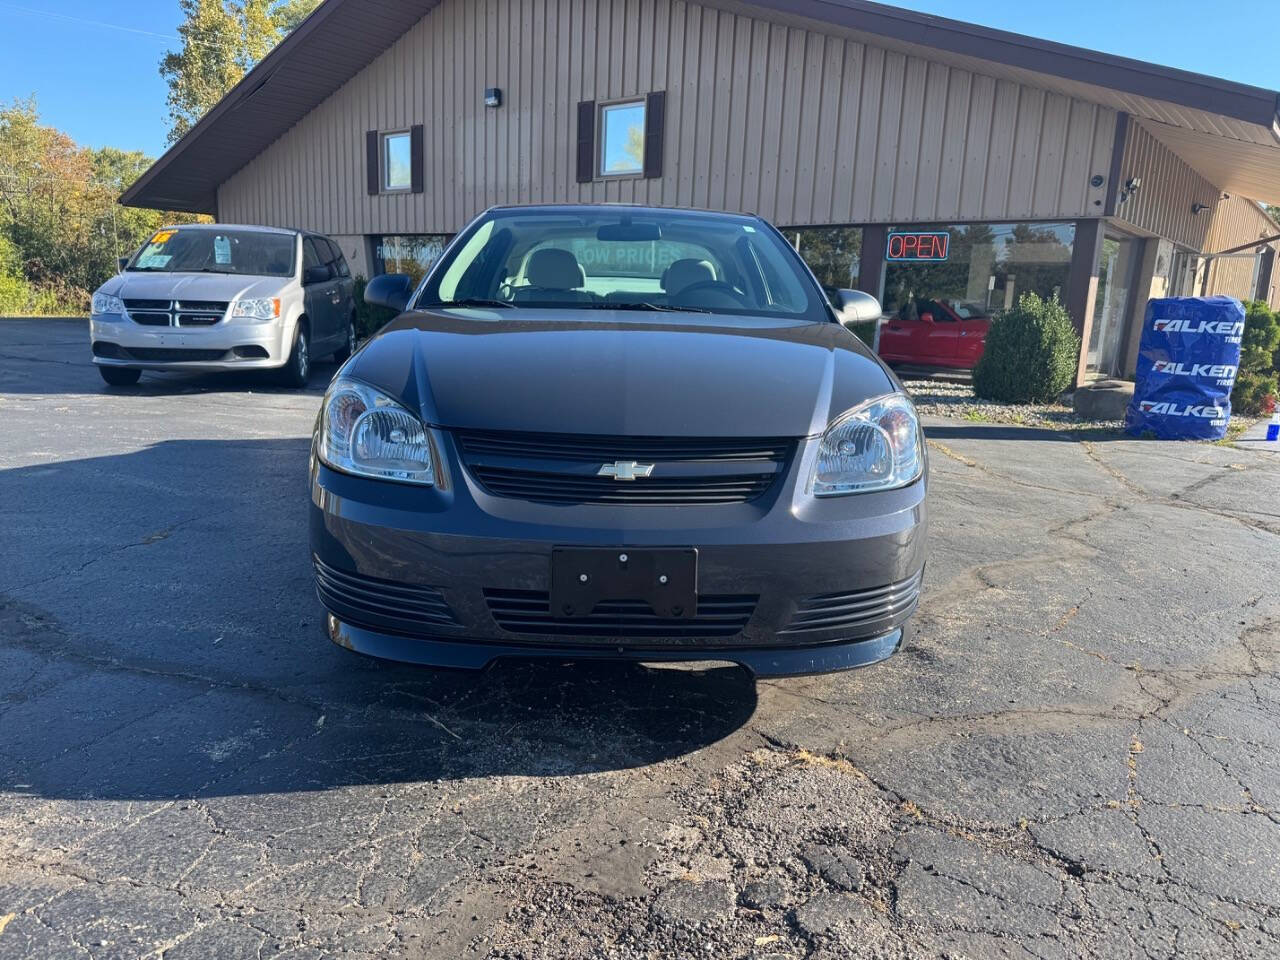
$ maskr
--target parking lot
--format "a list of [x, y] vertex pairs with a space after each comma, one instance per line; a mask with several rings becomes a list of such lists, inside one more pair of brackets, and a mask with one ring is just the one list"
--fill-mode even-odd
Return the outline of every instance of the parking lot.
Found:
[[319, 365], [310, 390], [290, 393], [260, 379], [146, 376], [136, 389], [107, 392], [89, 362], [83, 322], [2, 320], [0, 344], [0, 957], [974, 957], [1277, 957], [1280, 942], [1280, 457], [1227, 446], [1158, 444], [951, 420], [930, 420], [931, 540], [926, 592], [910, 645], [887, 663], [856, 673], [756, 683], [736, 668], [509, 662], [477, 676], [374, 663], [325, 640], [307, 557], [306, 466], [311, 428], [331, 365]]

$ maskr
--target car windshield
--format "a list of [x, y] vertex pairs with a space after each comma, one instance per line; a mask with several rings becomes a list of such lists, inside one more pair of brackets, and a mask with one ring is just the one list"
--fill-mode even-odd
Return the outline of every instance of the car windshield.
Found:
[[294, 274], [295, 236], [286, 233], [246, 230], [165, 229], [156, 233], [131, 261], [127, 270], [142, 272], [200, 272], [226, 274], [286, 277]]
[[416, 302], [416, 307], [507, 306], [539, 310], [582, 309], [705, 313], [829, 322], [820, 291], [794, 252], [777, 233], [755, 218], [719, 214], [618, 208], [571, 210], [528, 208], [492, 211], [478, 220], [453, 244], [432, 273]]

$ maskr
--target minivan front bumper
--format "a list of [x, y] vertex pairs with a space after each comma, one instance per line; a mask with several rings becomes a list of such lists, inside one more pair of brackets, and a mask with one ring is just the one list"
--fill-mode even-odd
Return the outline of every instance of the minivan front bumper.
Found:
[[285, 343], [283, 322], [277, 321], [260, 323], [225, 320], [208, 326], [190, 327], [147, 326], [123, 317], [94, 315], [91, 319], [90, 327], [93, 362], [98, 365], [145, 369], [224, 370], [254, 368], [279, 368], [287, 361], [290, 344]]

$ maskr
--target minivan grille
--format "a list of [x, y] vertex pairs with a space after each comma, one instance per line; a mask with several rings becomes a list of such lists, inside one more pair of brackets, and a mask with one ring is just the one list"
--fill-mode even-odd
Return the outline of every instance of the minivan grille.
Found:
[[[794, 443], [786, 438], [695, 438], [633, 437], [460, 431], [454, 433], [463, 459], [472, 476], [488, 492], [495, 496], [555, 504], [691, 505], [741, 503], [762, 497], [785, 471]], [[633, 462], [654, 466], [650, 474], [633, 480], [619, 480], [599, 472], [605, 465]]]
[[790, 623], [779, 635], [793, 635], [799, 633], [848, 628], [854, 629], [910, 611], [917, 602], [923, 575], [922, 571], [908, 579], [876, 588], [840, 593], [833, 593], [812, 597], [800, 603]]
[[490, 611], [499, 627], [513, 633], [570, 637], [645, 638], [716, 638], [731, 637], [741, 633], [754, 612], [758, 599], [757, 595], [699, 595], [696, 617], [691, 618], [660, 618], [646, 602], [622, 600], [600, 602], [586, 617], [566, 618], [552, 616], [549, 593], [537, 591], [485, 589], [484, 595]]
[[226, 301], [188, 300], [175, 301], [148, 299], [124, 299], [124, 304], [131, 320], [139, 324], [151, 326], [209, 326], [221, 322], [230, 304]]

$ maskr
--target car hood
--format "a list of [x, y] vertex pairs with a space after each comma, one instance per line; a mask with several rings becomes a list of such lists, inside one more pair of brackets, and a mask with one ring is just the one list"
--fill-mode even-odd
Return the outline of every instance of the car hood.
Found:
[[897, 382], [854, 336], [836, 323], [805, 323], [719, 316], [640, 314], [633, 312], [559, 311], [548, 321], [546, 311], [458, 310], [407, 313], [388, 325], [354, 357], [345, 372], [392, 395], [433, 425], [450, 428], [642, 436], [726, 436], [793, 437], [820, 434], [835, 416], [868, 399], [898, 390]]
[[101, 286], [97, 292], [130, 299], [198, 300], [231, 301], [239, 298], [278, 296], [285, 285], [289, 283], [289, 278], [203, 273], [150, 273], [131, 271], [116, 275]]

